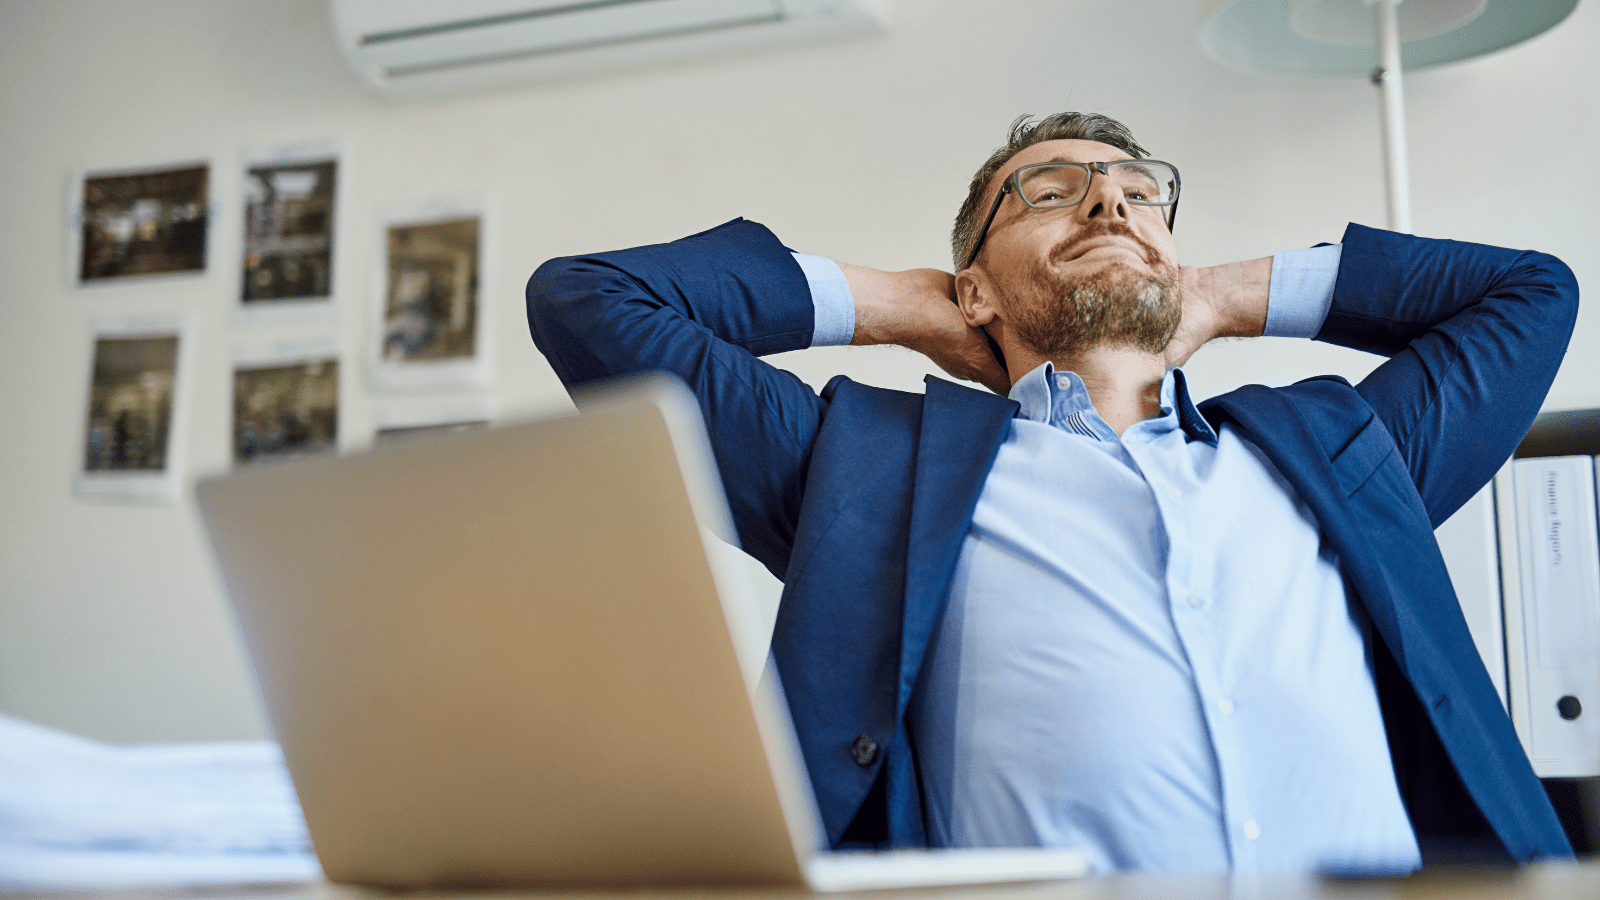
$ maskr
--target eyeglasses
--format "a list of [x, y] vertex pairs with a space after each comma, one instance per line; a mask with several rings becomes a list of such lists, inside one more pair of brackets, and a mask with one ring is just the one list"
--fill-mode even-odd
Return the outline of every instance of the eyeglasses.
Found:
[[1177, 167], [1165, 162], [1143, 159], [1091, 163], [1069, 162], [1048, 162], [1021, 167], [1011, 174], [1002, 185], [984, 222], [978, 239], [962, 268], [970, 267], [978, 256], [989, 228], [1007, 194], [1014, 191], [1029, 208], [1046, 209], [1075, 206], [1088, 195], [1093, 176], [1096, 172], [1113, 181], [1131, 206], [1167, 207], [1165, 221], [1170, 231], [1175, 221], [1180, 183]]

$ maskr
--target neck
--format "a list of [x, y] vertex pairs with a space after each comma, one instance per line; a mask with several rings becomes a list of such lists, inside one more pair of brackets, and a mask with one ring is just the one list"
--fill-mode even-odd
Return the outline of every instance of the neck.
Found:
[[1124, 346], [1099, 346], [1071, 354], [1035, 355], [1031, 361], [1019, 358], [1011, 373], [1013, 382], [1048, 359], [1059, 370], [1070, 371], [1078, 375], [1085, 385], [1096, 410], [1104, 421], [1120, 436], [1133, 424], [1160, 415], [1160, 388], [1167, 369], [1164, 357]]

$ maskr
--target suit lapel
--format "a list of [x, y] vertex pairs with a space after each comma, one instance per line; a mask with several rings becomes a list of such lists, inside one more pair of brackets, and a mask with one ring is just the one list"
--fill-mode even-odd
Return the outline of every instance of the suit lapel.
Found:
[[979, 496], [1000, 447], [1010, 430], [1010, 422], [1019, 407], [1016, 402], [929, 376], [919, 438], [910, 527], [897, 711], [903, 713], [918, 676], [930, 637], [943, 609], [951, 578]]

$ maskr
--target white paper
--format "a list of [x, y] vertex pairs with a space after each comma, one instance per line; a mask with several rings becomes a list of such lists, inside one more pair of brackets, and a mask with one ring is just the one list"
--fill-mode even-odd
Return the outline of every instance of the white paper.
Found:
[[0, 714], [0, 841], [0, 888], [99, 888], [216, 883], [236, 884], [314, 880], [321, 875], [279, 747], [265, 740], [112, 746]]

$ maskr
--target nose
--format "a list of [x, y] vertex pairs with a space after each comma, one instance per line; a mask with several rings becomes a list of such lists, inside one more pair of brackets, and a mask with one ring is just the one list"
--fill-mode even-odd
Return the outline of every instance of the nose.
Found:
[[1121, 189], [1102, 167], [1096, 167], [1091, 177], [1087, 195], [1078, 205], [1085, 219], [1096, 219], [1127, 220], [1129, 216], [1129, 208], [1125, 197]]

